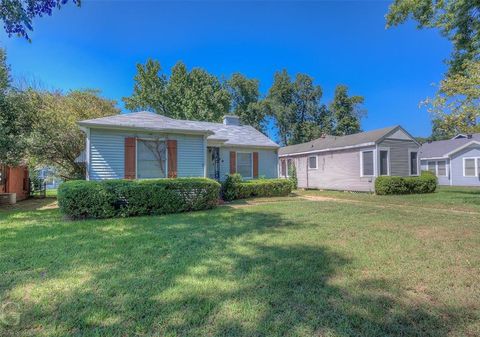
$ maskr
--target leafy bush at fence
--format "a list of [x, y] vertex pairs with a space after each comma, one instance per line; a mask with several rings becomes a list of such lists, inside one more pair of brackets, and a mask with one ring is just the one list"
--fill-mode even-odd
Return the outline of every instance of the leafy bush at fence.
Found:
[[287, 179], [259, 179], [243, 181], [241, 175], [237, 174], [228, 175], [223, 185], [223, 198], [227, 201], [252, 197], [286, 196], [290, 194], [292, 190], [292, 182]]
[[61, 184], [58, 190], [58, 199], [61, 212], [72, 219], [94, 218], [123, 217], [143, 215], [151, 215], [173, 213], [213, 208], [217, 205], [220, 189], [220, 184], [214, 180], [203, 178], [178, 178], [173, 179], [129, 180], [83, 181], [69, 181]]
[[382, 176], [375, 179], [375, 190], [376, 194], [381, 195], [408, 194], [433, 193], [436, 189], [438, 181], [437, 182], [437, 177], [430, 172], [426, 171], [421, 173], [421, 176], [415, 177]]

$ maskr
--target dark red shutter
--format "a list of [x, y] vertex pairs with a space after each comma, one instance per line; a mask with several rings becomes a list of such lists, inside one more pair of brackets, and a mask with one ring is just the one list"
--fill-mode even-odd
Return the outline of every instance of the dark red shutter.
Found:
[[230, 154], [230, 174], [232, 174], [236, 173], [236, 153], [235, 151], [231, 151]]
[[136, 139], [133, 137], [129, 137], [125, 138], [125, 156], [124, 171], [124, 175], [125, 179], [135, 179], [136, 177]]
[[258, 152], [253, 152], [253, 178], [258, 178], [259, 168], [259, 164], [258, 162], [259, 156]]
[[177, 141], [175, 140], [167, 140], [168, 158], [168, 177], [171, 178], [176, 178], [177, 176]]

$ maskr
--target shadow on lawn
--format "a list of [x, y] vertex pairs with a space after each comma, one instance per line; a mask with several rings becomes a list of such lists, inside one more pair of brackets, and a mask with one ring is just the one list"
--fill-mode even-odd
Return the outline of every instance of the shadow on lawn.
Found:
[[287, 221], [281, 213], [255, 210], [247, 211], [224, 207], [211, 211], [167, 216], [76, 222], [63, 222], [56, 211], [31, 212], [32, 224], [18, 229], [2, 230], [11, 239], [1, 242], [5, 255], [0, 259], [1, 273], [7, 276], [0, 283], [0, 298], [13, 300], [15, 291], [22, 291], [22, 318], [19, 326], [0, 327], [0, 335], [94, 335], [201, 336], [264, 336], [268, 335], [317, 336], [333, 335], [344, 336], [413, 336], [444, 335], [457, 324], [464, 313], [461, 309], [438, 308], [428, 303], [407, 304], [400, 288], [390, 280], [368, 279], [359, 283], [351, 282], [347, 287], [338, 285], [336, 277], [345, 276], [352, 261], [319, 245], [290, 244], [281, 240], [283, 235], [310, 224]]

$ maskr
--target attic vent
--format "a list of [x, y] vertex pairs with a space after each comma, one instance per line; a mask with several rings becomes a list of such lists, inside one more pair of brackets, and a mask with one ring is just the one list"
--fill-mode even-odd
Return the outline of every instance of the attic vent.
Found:
[[468, 134], [467, 137], [467, 139], [472, 139], [473, 135], [472, 137], [472, 134]]
[[241, 125], [239, 117], [235, 115], [225, 115], [223, 118], [223, 124], [226, 125], [232, 125], [239, 126]]

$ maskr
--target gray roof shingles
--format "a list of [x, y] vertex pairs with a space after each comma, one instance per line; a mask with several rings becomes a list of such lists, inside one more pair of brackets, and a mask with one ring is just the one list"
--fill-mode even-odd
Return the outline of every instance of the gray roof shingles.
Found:
[[223, 145], [242, 146], [252, 146], [270, 148], [278, 148], [278, 145], [262, 133], [250, 126], [246, 125], [239, 126], [231, 125], [225, 125], [222, 123], [216, 123], [174, 119], [154, 113], [145, 111], [133, 113], [122, 114], [106, 117], [82, 121], [77, 124], [86, 127], [127, 128], [138, 129], [142, 129], [150, 131], [179, 132], [179, 133], [192, 132], [202, 133], [208, 135], [208, 140], [213, 140], [224, 141]]
[[429, 143], [425, 143], [421, 145], [420, 152], [420, 158], [436, 158], [445, 157], [449, 153], [464, 145], [473, 141], [480, 142], [480, 133], [472, 134], [472, 138], [468, 139], [469, 138], [449, 139], [451, 140], [434, 141]]
[[324, 138], [319, 138], [309, 142], [300, 144], [283, 147], [279, 151], [279, 155], [286, 155], [299, 153], [313, 151], [318, 151], [341, 148], [351, 146], [357, 146], [363, 144], [376, 142], [396, 129], [400, 127], [398, 126], [389, 127], [345, 136], [327, 136]]

